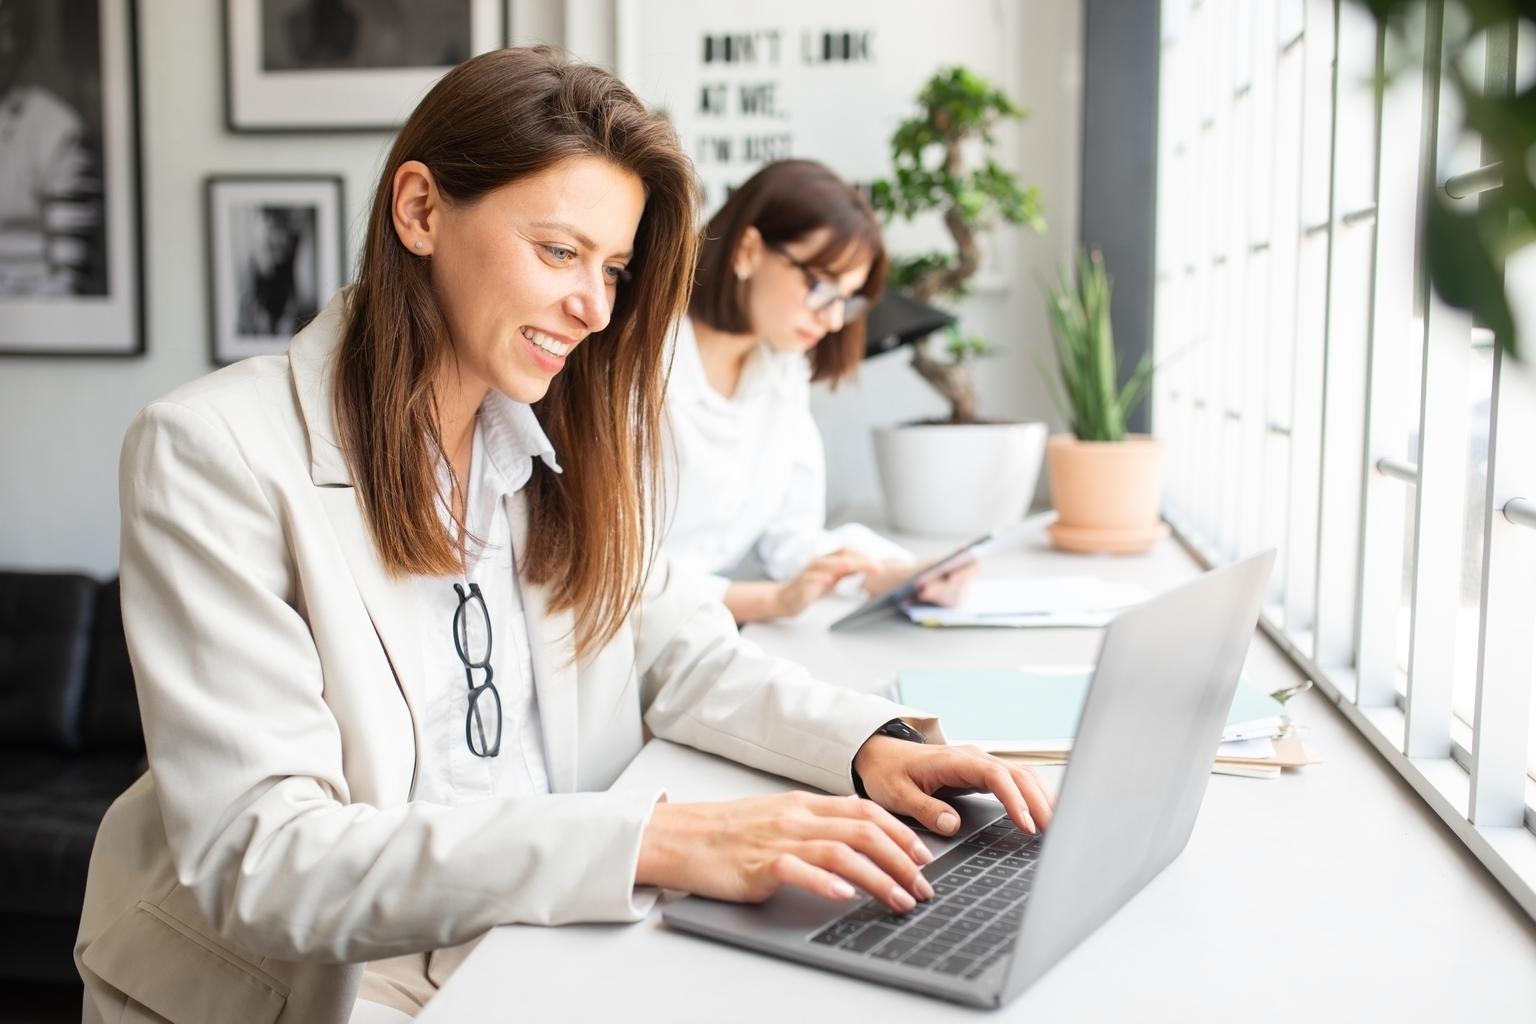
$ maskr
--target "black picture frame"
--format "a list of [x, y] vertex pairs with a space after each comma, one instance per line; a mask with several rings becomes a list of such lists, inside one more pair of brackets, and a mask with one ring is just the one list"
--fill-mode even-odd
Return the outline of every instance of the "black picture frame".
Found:
[[[0, 54], [0, 163], [10, 160], [32, 164], [6, 179], [45, 182], [42, 187], [10, 198], [36, 204], [35, 222], [11, 216], [4, 230], [6, 259], [0, 263], [0, 356], [47, 357], [139, 357], [145, 353], [145, 277], [136, 0], [85, 0], [72, 5], [38, 4], [24, 10], [15, 28], [19, 56]], [[47, 145], [27, 147], [5, 136], [44, 140]]]
[[[222, 0], [226, 128], [233, 133], [391, 132], [397, 129], [432, 84], [453, 65], [476, 54], [505, 46], [508, 38], [508, 0], [417, 0], [372, 11], [371, 0], [355, 0], [332, 7], [347, 10], [343, 21], [321, 20], [314, 13], [325, 0]], [[463, 3], [466, 22], [459, 24], [428, 9], [428, 3]], [[388, 65], [388, 61], [403, 58], [404, 66]], [[429, 54], [424, 48], [432, 47], [440, 57]]]
[[292, 336], [320, 311], [346, 280], [345, 187], [340, 175], [296, 174], [213, 174], [205, 179], [205, 236], [207, 245], [209, 350], [210, 362], [219, 367], [253, 356], [285, 351]]

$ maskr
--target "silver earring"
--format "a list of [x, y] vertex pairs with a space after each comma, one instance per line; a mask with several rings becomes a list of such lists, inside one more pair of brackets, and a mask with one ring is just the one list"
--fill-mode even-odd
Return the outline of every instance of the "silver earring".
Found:
[[740, 282], [745, 282], [749, 275], [745, 270], [738, 268], [735, 272], [736, 279]]
[[422, 241], [418, 239], [414, 243], [414, 248], [418, 250], [422, 249], [423, 245]]

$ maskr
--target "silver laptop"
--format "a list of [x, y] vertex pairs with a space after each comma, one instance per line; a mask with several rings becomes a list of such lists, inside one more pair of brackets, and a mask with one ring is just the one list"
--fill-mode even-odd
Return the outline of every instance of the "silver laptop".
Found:
[[[679, 929], [790, 959], [967, 1004], [994, 1007], [1010, 1002], [1135, 895], [1183, 850], [1194, 825], [1217, 744], [1254, 631], [1274, 557], [1273, 549], [1198, 579], [1120, 614], [1106, 629], [1052, 825], [1042, 837], [1017, 830], [992, 799], [958, 797], [964, 839], [923, 869], [937, 896], [899, 917], [871, 899], [851, 907], [798, 890], [785, 890], [764, 904], [749, 906], [689, 897], [664, 909], [664, 921]], [[1122, 750], [1138, 749], [1138, 770], [1127, 773]]]

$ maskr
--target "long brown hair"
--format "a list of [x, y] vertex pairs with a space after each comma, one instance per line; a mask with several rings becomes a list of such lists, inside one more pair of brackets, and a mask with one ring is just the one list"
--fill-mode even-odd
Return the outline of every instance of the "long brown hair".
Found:
[[455, 67], [429, 92], [401, 129], [380, 176], [338, 360], [334, 392], [341, 440], [381, 558], [394, 574], [448, 575], [462, 571], [462, 554], [441, 522], [435, 469], [441, 457], [433, 382], [452, 345], [443, 311], [430, 283], [428, 261], [409, 254], [394, 231], [391, 215], [394, 173], [408, 159], [424, 162], [448, 202], [466, 205], [504, 185], [580, 155], [603, 159], [641, 179], [647, 196], [626, 284], [619, 290], [608, 326], [576, 348], [535, 410], [566, 471], [557, 475], [537, 459], [527, 487], [529, 544], [519, 567], [526, 580], [551, 588], [551, 609], [576, 611], [576, 653], [580, 658], [610, 641], [638, 600], [654, 543], [655, 489], [650, 467], [658, 465], [665, 333], [685, 306], [697, 255], [698, 186], [673, 130], [610, 73], [540, 47], [489, 52]]
[[[755, 226], [768, 246], [793, 242], [820, 228], [830, 229], [828, 239], [806, 262], [835, 277], [852, 258], [868, 257], [873, 261], [868, 278], [859, 293], [873, 302], [882, 292], [888, 262], [878, 221], [866, 198], [827, 167], [812, 160], [795, 159], [770, 162], [734, 190], [706, 227], [689, 314], [714, 329], [740, 335], [752, 331], [743, 283], [734, 278], [734, 259], [746, 229]], [[828, 335], [807, 353], [813, 380], [828, 380], [834, 384], [855, 371], [864, 354], [865, 324], [861, 318]]]

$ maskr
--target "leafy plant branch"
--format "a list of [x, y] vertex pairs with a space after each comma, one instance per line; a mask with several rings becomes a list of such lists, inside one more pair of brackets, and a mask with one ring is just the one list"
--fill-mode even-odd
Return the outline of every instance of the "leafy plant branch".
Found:
[[1536, 82], [1516, 92], [1512, 76], [1483, 84], [1468, 79], [1463, 70], [1468, 56], [1495, 36], [1505, 39], [1512, 59], [1516, 38], [1536, 38], [1536, 2], [1521, 0], [1361, 0], [1400, 47], [1423, 62], [1427, 74], [1440, 73], [1463, 107], [1465, 128], [1479, 136], [1485, 160], [1500, 184], [1479, 195], [1475, 210], [1454, 202], [1439, 187], [1427, 198], [1421, 259], [1432, 287], [1447, 304], [1471, 312], [1478, 322], [1491, 330], [1501, 351], [1517, 357], [1514, 317], [1505, 284], [1504, 264], [1512, 253], [1536, 241], [1536, 160], [1529, 155], [1536, 152]]

